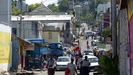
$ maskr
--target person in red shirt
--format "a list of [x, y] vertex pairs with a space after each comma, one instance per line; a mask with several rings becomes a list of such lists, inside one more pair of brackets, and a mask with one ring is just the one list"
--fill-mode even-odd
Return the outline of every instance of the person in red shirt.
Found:
[[86, 44], [88, 47], [89, 42], [87, 39]]

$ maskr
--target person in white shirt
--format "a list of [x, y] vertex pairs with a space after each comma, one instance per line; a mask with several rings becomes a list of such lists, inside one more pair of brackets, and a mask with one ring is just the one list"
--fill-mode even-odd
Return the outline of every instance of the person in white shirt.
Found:
[[[71, 58], [71, 62], [70, 63], [69, 62], [67, 66], [70, 71], [69, 75], [76, 75], [77, 74], [78, 75], [77, 69], [76, 69], [76, 65], [72, 63], [74, 62], [74, 59], [73, 58]], [[77, 73], [75, 74], [75, 73]]]
[[88, 75], [89, 73], [89, 69], [90, 63], [87, 56], [85, 56], [85, 58], [82, 62], [82, 66], [83, 70], [82, 68], [83, 74], [84, 75]]
[[81, 62], [83, 61], [82, 58], [83, 56], [81, 54], [79, 60], [78, 58], [77, 67], [78, 67], [80, 71], [80, 75], [83, 75], [82, 69], [82, 65]]
[[55, 74], [55, 70], [54, 69], [56, 65], [56, 61], [53, 57], [53, 55], [50, 55], [50, 59], [48, 59], [46, 67], [47, 67], [48, 71], [48, 75], [54, 75]]

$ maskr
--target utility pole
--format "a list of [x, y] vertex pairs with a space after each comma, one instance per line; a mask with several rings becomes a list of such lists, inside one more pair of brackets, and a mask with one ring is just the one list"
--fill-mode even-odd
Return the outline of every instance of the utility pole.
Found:
[[112, 44], [113, 50], [112, 48], [113, 52], [113, 56], [115, 56], [117, 53], [117, 32], [116, 19], [116, 0], [111, 0], [111, 17], [112, 31]]
[[22, 29], [22, 4], [23, 6], [22, 0], [19, 0], [20, 4], [20, 19], [19, 32], [19, 37], [22, 38], [22, 33], [21, 35]]
[[[22, 12], [23, 0], [19, 0], [20, 4], [20, 20], [19, 33], [19, 37], [22, 38], [23, 38], [22, 35], [23, 31], [22, 30]], [[21, 57], [21, 71], [23, 71], [23, 51], [22, 50], [20, 51]]]

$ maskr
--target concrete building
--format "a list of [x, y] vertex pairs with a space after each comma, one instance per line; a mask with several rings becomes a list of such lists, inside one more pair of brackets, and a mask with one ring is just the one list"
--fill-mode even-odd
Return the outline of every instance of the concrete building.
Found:
[[2, 21], [6, 23], [11, 24], [11, 0], [0, 0], [0, 21]]
[[97, 7], [97, 16], [96, 20], [99, 22], [100, 21], [103, 29], [104, 28], [105, 28], [109, 26], [111, 27], [111, 2], [109, 0], [107, 3], [99, 4]]
[[133, 7], [132, 2], [133, 4], [132, 0], [117, 0], [117, 4], [119, 4], [119, 6], [117, 7], [119, 7], [118, 11], [119, 11], [117, 15], [118, 19], [117, 21], [118, 27], [118, 40], [117, 38], [118, 42], [117, 46], [118, 48], [117, 53], [119, 57], [119, 67], [120, 75], [133, 75], [133, 45], [132, 47], [133, 43], [133, 33], [132, 35], [133, 31], [133, 14], [132, 10], [133, 12], [132, 5]]
[[2, 75], [1, 72], [8, 71], [9, 71], [11, 66], [12, 66], [12, 55], [11, 42], [11, 28], [9, 24], [7, 24], [0, 22], [0, 36], [1, 34], [0, 41], [0, 75]]
[[11, 66], [12, 66], [12, 62], [11, 64], [12, 60], [12, 59], [11, 55], [12, 53], [11, 46], [11, 0], [0, 0], [0, 36], [1, 34], [0, 41], [0, 75], [2, 75], [1, 72], [9, 71]]

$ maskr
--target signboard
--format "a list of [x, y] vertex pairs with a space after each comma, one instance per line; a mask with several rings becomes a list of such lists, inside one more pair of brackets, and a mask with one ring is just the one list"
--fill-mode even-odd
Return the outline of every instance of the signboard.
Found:
[[111, 48], [111, 44], [106, 44], [106, 50], [110, 50]]
[[34, 45], [25, 45], [24, 48], [24, 50], [34, 50]]
[[69, 12], [73, 12], [74, 10], [74, 1], [73, 0], [69, 0], [68, 4], [69, 6]]

